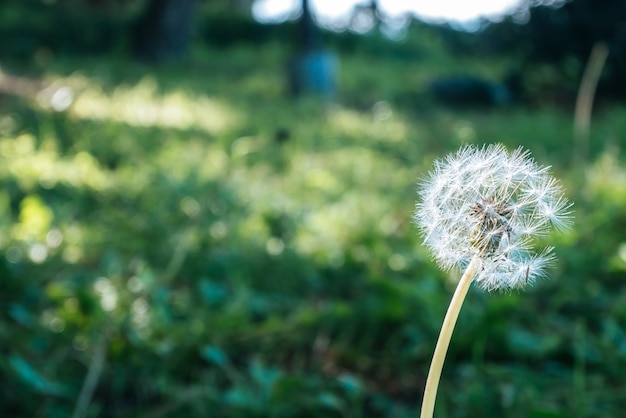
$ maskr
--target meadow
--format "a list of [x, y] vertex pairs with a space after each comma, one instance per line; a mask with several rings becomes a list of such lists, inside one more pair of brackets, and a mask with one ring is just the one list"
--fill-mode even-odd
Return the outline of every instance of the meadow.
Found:
[[219, 47], [197, 43], [187, 58], [155, 67], [133, 62], [117, 51], [104, 56], [41, 55], [28, 65], [7, 63], [2, 70], [40, 86], [0, 96], [0, 351], [0, 415], [20, 417], [397, 417], [417, 417], [431, 355], [458, 273], [438, 270], [412, 222], [417, 184], [435, 160], [465, 144], [501, 143], [530, 150], [539, 164], [550, 165], [575, 207], [575, 225], [568, 233], [545, 238], [559, 257], [548, 278], [527, 289], [503, 294], [470, 289], [449, 350], [435, 413], [436, 417], [522, 417], [526, 418], [617, 417], [626, 409], [626, 170], [622, 149], [626, 144], [626, 105], [606, 102], [593, 114], [587, 154], [575, 146], [572, 132], [574, 103], [537, 102], [499, 107], [448, 109], [422, 94], [425, 83], [438, 75], [467, 71], [495, 78], [514, 62], [510, 57], [455, 56], [434, 35], [396, 46], [373, 35], [340, 50], [339, 92], [331, 102], [312, 97], [291, 98], [285, 92], [284, 68], [291, 51], [276, 40]]

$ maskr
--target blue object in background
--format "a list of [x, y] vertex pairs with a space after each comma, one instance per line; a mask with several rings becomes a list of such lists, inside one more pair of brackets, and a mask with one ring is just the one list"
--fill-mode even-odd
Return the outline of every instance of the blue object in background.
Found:
[[298, 55], [292, 62], [289, 69], [290, 87], [291, 93], [297, 96], [303, 94], [313, 94], [331, 98], [335, 95], [337, 88], [338, 56], [330, 51], [318, 50], [313, 50]]

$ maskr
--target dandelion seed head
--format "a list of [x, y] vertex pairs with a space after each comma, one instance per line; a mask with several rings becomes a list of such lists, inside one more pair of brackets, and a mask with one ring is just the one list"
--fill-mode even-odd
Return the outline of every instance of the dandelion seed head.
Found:
[[549, 167], [538, 166], [528, 152], [520, 147], [510, 153], [500, 144], [481, 147], [465, 146], [455, 153], [435, 162], [434, 167], [418, 192], [420, 197], [414, 218], [422, 233], [425, 245], [429, 247], [439, 265], [446, 270], [456, 267], [465, 268], [475, 256], [479, 261], [479, 267], [473, 280], [482, 288], [487, 290], [520, 288], [546, 275], [545, 270], [555, 260], [551, 246], [536, 253], [534, 247], [536, 238], [548, 234], [552, 228], [566, 230], [572, 224], [571, 203], [562, 195], [562, 189], [557, 180], [551, 176]]

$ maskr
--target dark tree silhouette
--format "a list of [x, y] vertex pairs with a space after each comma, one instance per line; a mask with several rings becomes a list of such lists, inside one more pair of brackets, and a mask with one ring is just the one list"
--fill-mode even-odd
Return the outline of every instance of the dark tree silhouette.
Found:
[[297, 54], [288, 65], [288, 81], [290, 93], [295, 96], [305, 93], [311, 93], [330, 98], [336, 93], [336, 78], [338, 59], [333, 53], [323, 49], [321, 35], [315, 23], [309, 7], [309, 0], [302, 0], [302, 14], [299, 22], [300, 36], [299, 50]]
[[599, 92], [604, 95], [622, 98], [626, 97], [626, 14], [626, 3], [622, 0], [572, 0], [558, 3], [554, 6], [546, 5], [539, 1], [527, 0], [521, 7], [526, 13], [527, 21], [521, 23], [515, 21], [515, 16], [504, 19], [501, 23], [490, 25], [475, 40], [474, 49], [481, 48], [506, 54], [515, 49], [523, 51], [527, 62], [547, 62], [564, 69], [574, 61], [577, 61], [581, 73], [593, 47], [598, 42], [602, 42], [608, 46], [609, 54], [600, 84]]
[[187, 51], [191, 33], [192, 21], [195, 8], [196, 0], [151, 0], [147, 8], [134, 25], [133, 32], [133, 51], [136, 57], [143, 60], [154, 62], [160, 62], [181, 56]]

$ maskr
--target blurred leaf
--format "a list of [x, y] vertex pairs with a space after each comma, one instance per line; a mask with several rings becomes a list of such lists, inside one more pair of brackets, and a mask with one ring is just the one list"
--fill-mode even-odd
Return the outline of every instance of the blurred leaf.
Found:
[[338, 411], [342, 411], [344, 407], [344, 402], [337, 396], [332, 393], [328, 392], [321, 392], [317, 397], [318, 401], [321, 405]]
[[11, 317], [20, 324], [24, 326], [31, 326], [35, 323], [35, 319], [33, 316], [24, 306], [16, 304], [11, 304], [8, 309], [8, 312]]
[[269, 397], [276, 382], [281, 377], [282, 373], [279, 369], [266, 367], [258, 361], [253, 361], [250, 366], [250, 374], [253, 379], [260, 387], [265, 396]]
[[622, 327], [612, 318], [606, 318], [602, 323], [603, 332], [605, 337], [612, 346], [617, 348], [621, 352], [622, 356], [626, 359], [626, 333]]
[[258, 402], [257, 397], [253, 393], [248, 390], [244, 388], [234, 388], [227, 391], [224, 398], [228, 405], [235, 407], [253, 410], [254, 409], [261, 406]]
[[16, 225], [16, 237], [23, 240], [38, 239], [44, 238], [49, 229], [53, 219], [53, 213], [38, 195], [29, 195], [23, 199], [20, 205], [19, 224]]
[[206, 302], [214, 304], [218, 304], [226, 299], [228, 295], [228, 289], [224, 286], [220, 284], [210, 280], [206, 278], [202, 278], [199, 282], [198, 286], [202, 297]]
[[51, 382], [34, 369], [28, 362], [18, 355], [11, 355], [9, 358], [9, 364], [19, 377], [23, 381], [36, 391], [43, 394], [61, 396], [68, 396], [70, 393], [69, 389], [59, 383]]
[[206, 346], [201, 349], [201, 354], [205, 359], [214, 364], [221, 367], [226, 367], [229, 363], [229, 359], [226, 353], [221, 349], [217, 347], [213, 346]]
[[363, 386], [359, 379], [352, 375], [346, 374], [345, 373], [340, 375], [337, 379], [341, 386], [350, 397], [355, 397], [359, 395], [363, 392]]
[[569, 415], [564, 415], [560, 413], [556, 412], [540, 411], [533, 411], [530, 416], [532, 418], [569, 418]]
[[508, 339], [508, 345], [513, 352], [534, 357], [541, 357], [556, 349], [562, 341], [561, 336], [552, 334], [548, 335], [541, 335], [535, 334], [521, 328], [513, 327], [508, 329], [507, 335]]

